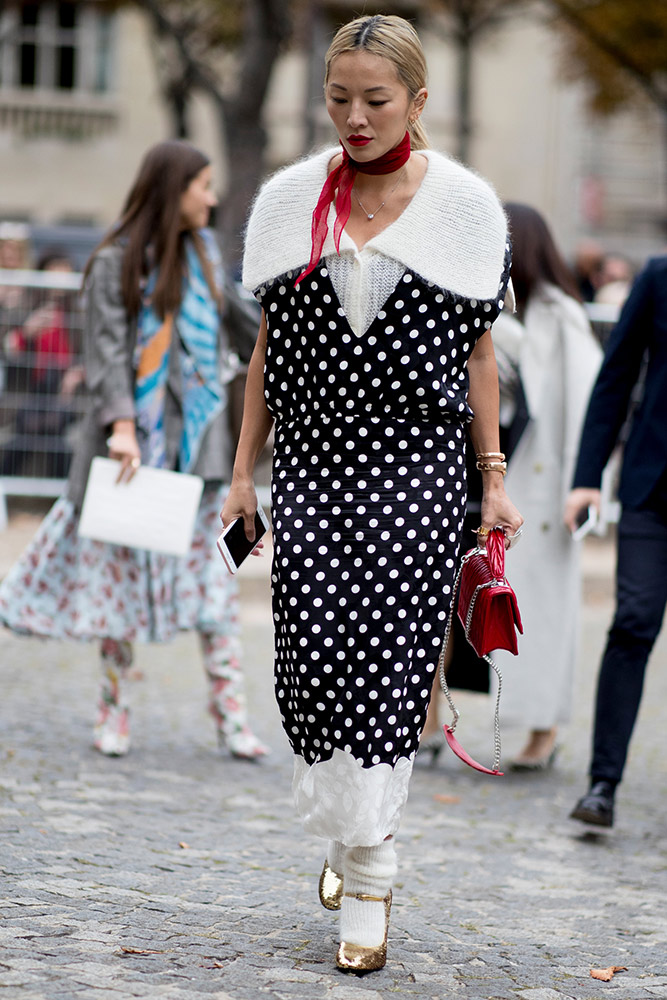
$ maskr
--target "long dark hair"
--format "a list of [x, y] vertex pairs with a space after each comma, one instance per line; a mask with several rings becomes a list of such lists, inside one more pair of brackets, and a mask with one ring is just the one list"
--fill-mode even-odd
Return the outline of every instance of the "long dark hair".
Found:
[[[97, 253], [103, 248], [122, 239], [124, 243], [121, 279], [123, 301], [130, 316], [137, 316], [141, 303], [141, 281], [150, 267], [157, 267], [158, 275], [152, 298], [152, 306], [160, 318], [178, 309], [182, 298], [185, 267], [184, 237], [191, 235], [202, 263], [207, 281], [214, 297], [218, 295], [211, 270], [199, 235], [181, 230], [180, 198], [191, 182], [210, 162], [206, 155], [189, 143], [179, 140], [167, 140], [154, 145], [146, 153], [125, 202], [119, 219], [92, 254], [86, 268], [86, 276]], [[150, 264], [148, 258], [148, 247], [151, 251]]]
[[512, 245], [512, 259], [511, 276], [519, 313], [523, 312], [529, 299], [542, 284], [551, 283], [576, 300], [582, 301], [575, 277], [557, 248], [547, 223], [539, 212], [528, 205], [510, 202], [503, 205], [508, 218]]

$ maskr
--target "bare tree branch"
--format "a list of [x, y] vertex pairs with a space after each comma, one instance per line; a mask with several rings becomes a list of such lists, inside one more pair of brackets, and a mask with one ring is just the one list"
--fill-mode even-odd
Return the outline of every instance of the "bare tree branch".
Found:
[[[171, 7], [177, 16], [172, 16], [169, 4], [156, 0], [135, 0], [151, 18], [156, 33], [169, 39], [181, 65], [164, 86], [177, 130], [183, 130], [185, 109], [190, 89], [199, 89], [209, 96], [215, 107], [219, 126], [221, 154], [226, 158], [230, 192], [222, 203], [219, 216], [224, 248], [228, 261], [234, 265], [240, 253], [240, 236], [248, 208], [263, 173], [263, 154], [266, 142], [261, 113], [277, 56], [290, 31], [289, 4], [286, 0], [244, 0], [240, 12], [233, 7], [234, 0], [229, 0], [226, 10], [231, 14], [232, 30], [221, 15], [226, 12], [222, 0], [214, 0], [190, 5], [183, 17], [179, 5]], [[233, 95], [224, 90], [220, 79], [210, 64], [210, 58], [214, 53], [228, 50], [230, 44], [234, 44], [239, 68]]]
[[164, 12], [159, 0], [137, 0], [138, 5], [147, 11], [150, 15], [158, 32], [170, 38], [175, 45], [194, 87], [197, 87], [205, 92], [220, 106], [224, 103], [219, 87], [219, 83], [213, 75], [201, 62], [193, 56], [186, 40], [186, 33], [178, 28]]
[[520, 7], [530, 5], [530, 0], [431, 0], [430, 6], [434, 13], [441, 13], [450, 24], [446, 28], [442, 19], [434, 19], [433, 26], [442, 36], [459, 41], [463, 39], [477, 39], [483, 34], [491, 30], [515, 14]]
[[273, 65], [280, 49], [289, 36], [290, 24], [286, 11], [286, 0], [256, 0], [245, 5], [243, 41], [241, 53], [241, 71], [235, 104], [239, 115], [256, 115], [260, 112], [266, 93]]
[[441, 19], [435, 20], [434, 25], [440, 34], [455, 45], [457, 61], [457, 78], [456, 85], [457, 107], [456, 130], [457, 139], [456, 155], [464, 163], [469, 162], [471, 137], [473, 131], [472, 118], [472, 69], [474, 46], [482, 35], [491, 31], [525, 4], [528, 0], [431, 0], [431, 10], [445, 15], [447, 28]]

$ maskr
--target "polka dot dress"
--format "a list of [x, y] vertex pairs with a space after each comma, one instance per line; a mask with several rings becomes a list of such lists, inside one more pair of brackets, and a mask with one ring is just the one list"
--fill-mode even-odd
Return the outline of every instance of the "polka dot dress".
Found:
[[[466, 500], [464, 425], [469, 420], [467, 360], [479, 336], [492, 325], [504, 296], [507, 274], [503, 275], [498, 300], [484, 302], [454, 298], [407, 270], [363, 337], [353, 334], [337, 298], [324, 262], [295, 288], [296, 274], [288, 274], [256, 292], [267, 318], [265, 398], [276, 423], [272, 494], [275, 554], [272, 572], [276, 657], [276, 694], [286, 733], [311, 787], [318, 767], [334, 758], [355, 772], [378, 769], [389, 780], [399, 761], [411, 760], [418, 746], [448, 612]], [[313, 832], [352, 843], [334, 805], [318, 812]], [[310, 787], [311, 808], [318, 791]]]

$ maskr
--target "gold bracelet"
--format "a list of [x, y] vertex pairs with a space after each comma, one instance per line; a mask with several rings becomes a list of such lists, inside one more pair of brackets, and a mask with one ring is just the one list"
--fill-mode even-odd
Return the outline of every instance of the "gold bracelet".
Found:
[[482, 462], [478, 461], [476, 464], [476, 468], [480, 471], [490, 471], [499, 472], [505, 476], [507, 469], [507, 462]]
[[502, 476], [506, 476], [507, 464], [505, 461], [495, 462], [480, 462], [479, 459], [476, 463], [477, 470], [484, 472], [499, 472]]
[[476, 458], [478, 461], [489, 460], [505, 461], [506, 457], [504, 453], [496, 452], [487, 452], [485, 453], [477, 453]]

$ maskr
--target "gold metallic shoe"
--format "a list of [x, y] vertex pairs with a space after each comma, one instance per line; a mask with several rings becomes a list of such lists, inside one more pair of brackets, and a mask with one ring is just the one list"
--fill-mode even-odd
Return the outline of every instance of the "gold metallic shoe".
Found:
[[341, 901], [343, 893], [343, 878], [331, 869], [326, 858], [324, 864], [320, 877], [318, 888], [320, 902], [327, 910], [339, 910], [341, 906]]
[[392, 897], [392, 892], [390, 889], [386, 896], [382, 897], [360, 893], [345, 893], [345, 895], [363, 901], [383, 902], [385, 907], [385, 930], [383, 942], [376, 946], [369, 947], [341, 941], [336, 956], [336, 963], [339, 968], [348, 971], [362, 972], [375, 971], [383, 968], [386, 963], [387, 940]]

